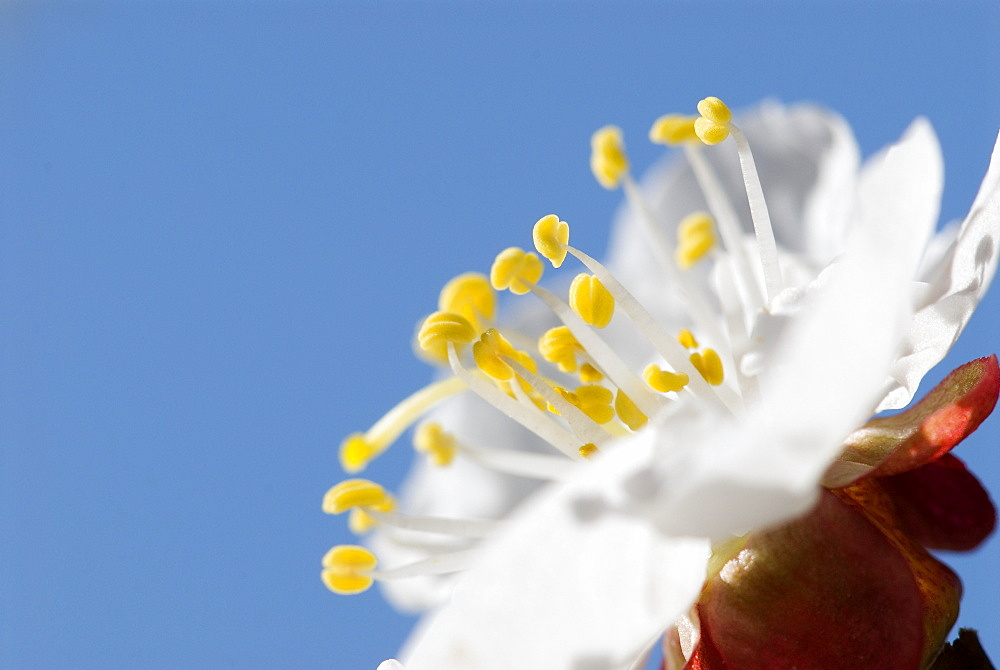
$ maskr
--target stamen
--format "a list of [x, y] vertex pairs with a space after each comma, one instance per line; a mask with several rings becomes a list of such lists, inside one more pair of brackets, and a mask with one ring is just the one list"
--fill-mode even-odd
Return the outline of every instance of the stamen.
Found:
[[713, 393], [712, 389], [696, 374], [696, 370], [690, 363], [688, 354], [663, 329], [635, 297], [599, 262], [583, 252], [570, 245], [566, 245], [567, 251], [579, 260], [600, 279], [612, 294], [623, 311], [649, 341], [657, 352], [677, 371], [686, 374], [692, 379], [686, 388], [705, 400], [711, 402], [720, 402], [732, 412], [738, 411], [740, 405], [739, 400], [730, 393], [726, 393], [720, 388]]
[[473, 359], [480, 370], [490, 377], [499, 381], [508, 381], [514, 377], [514, 370], [504, 361], [503, 356], [513, 356], [518, 353], [508, 341], [495, 329], [487, 329], [473, 345]]
[[647, 391], [643, 383], [618, 356], [611, 347], [604, 342], [597, 333], [588, 327], [584, 322], [570, 307], [554, 294], [536, 285], [530, 290], [544, 302], [569, 329], [602, 371], [608, 376], [615, 385], [626, 391], [647, 416], [656, 414], [660, 408], [659, 399]]
[[595, 383], [603, 380], [604, 376], [598, 369], [589, 363], [583, 363], [579, 369], [578, 376], [583, 383]]
[[557, 366], [560, 371], [566, 373], [577, 372], [578, 366], [576, 358], [577, 354], [583, 351], [581, 347], [567, 326], [563, 325], [549, 329], [539, 338], [538, 345], [539, 352], [545, 360]]
[[654, 364], [650, 364], [645, 369], [643, 373], [643, 377], [647, 384], [655, 390], [665, 393], [670, 392], [678, 392], [684, 388], [688, 383], [689, 379], [688, 375], [681, 373], [675, 373], [663, 370], [658, 366]]
[[678, 245], [675, 252], [677, 265], [684, 270], [689, 269], [714, 248], [716, 242], [713, 230], [713, 220], [706, 212], [695, 212], [684, 218], [678, 226]]
[[615, 126], [605, 126], [594, 133], [591, 139], [591, 169], [598, 182], [605, 188], [610, 190], [616, 188], [629, 167], [628, 159], [625, 155], [621, 129]]
[[[418, 342], [425, 348], [446, 346], [450, 365], [457, 378], [461, 379], [469, 388], [509, 416], [564, 453], [575, 458], [578, 445], [572, 435], [554, 423], [543, 414], [534, 412], [464, 367], [459, 357], [456, 347], [469, 342], [476, 338], [471, 326], [462, 316], [438, 312], [427, 318], [418, 333]], [[539, 263], [537, 256], [530, 254]]]
[[485, 538], [490, 536], [498, 530], [502, 524], [495, 521], [410, 516], [391, 512], [386, 512], [375, 510], [368, 510], [369, 515], [380, 523], [400, 529], [470, 538]]
[[342, 595], [349, 595], [363, 592], [371, 586], [374, 580], [372, 572], [377, 565], [377, 560], [373, 554], [363, 547], [352, 545], [338, 545], [329, 550], [324, 556], [322, 560], [323, 569], [321, 573], [321, 577], [325, 585], [333, 592]]
[[708, 348], [699, 353], [691, 353], [690, 360], [692, 364], [709, 384], [715, 386], [722, 384], [724, 377], [724, 372], [720, 357], [713, 349]]
[[778, 258], [776, 243], [768, 211], [749, 144], [745, 136], [739, 128], [731, 124], [732, 137], [736, 143], [753, 222], [763, 269], [768, 304], [783, 290], [784, 284]]
[[466, 319], [477, 332], [484, 330], [487, 324], [492, 322], [495, 317], [496, 305], [496, 298], [487, 277], [479, 273], [470, 272], [458, 276], [449, 281], [443, 288], [439, 295], [438, 304], [439, 311], [458, 314]]
[[578, 365], [577, 356], [586, 361], [590, 358], [587, 353], [575, 338], [567, 326], [563, 325], [549, 329], [539, 338], [538, 347], [539, 352], [545, 360], [557, 366], [560, 371], [566, 373], [577, 372], [582, 383], [589, 384], [601, 381], [604, 376], [591, 362], [584, 362]]
[[610, 322], [614, 313], [615, 302], [613, 297], [596, 276], [580, 273], [572, 282], [569, 292], [569, 305], [586, 323], [596, 328], [605, 328]]
[[533, 228], [533, 239], [535, 248], [540, 254], [551, 262], [554, 268], [559, 268], [565, 259], [566, 253], [564, 246], [568, 243], [569, 229], [567, 222], [560, 220], [558, 216], [550, 214], [538, 220]]
[[[603, 282], [601, 286], [612, 296], [611, 303], [617, 300], [626, 314], [666, 360], [675, 368], [687, 369], [688, 373], [694, 373], [695, 369], [688, 366], [688, 357], [659, 326], [653, 318], [645, 309], [610, 272], [605, 266], [585, 253], [568, 244], [569, 232], [568, 223], [564, 227], [566, 241], [558, 240], [560, 247], [578, 259], [594, 274], [594, 278]], [[554, 357], [557, 353], [564, 357], [573, 352], [568, 350], [571, 342], [565, 336], [574, 337], [568, 327], [564, 333], [556, 328], [548, 332], [543, 337], [545, 347]], [[692, 390], [710, 394], [707, 387], [695, 385]], [[540, 248], [539, 251], [548, 258], [550, 256]], [[580, 275], [574, 282], [578, 281], [587, 275]], [[572, 344], [580, 346], [576, 340], [572, 338]], [[548, 245], [555, 240], [545, 240]], [[543, 356], [550, 360], [543, 351]]]
[[620, 388], [616, 395], [615, 402], [615, 407], [620, 420], [628, 426], [632, 431], [637, 431], [647, 422], [648, 418]]
[[[585, 384], [572, 391], [556, 386], [555, 390], [569, 403], [585, 414], [595, 423], [603, 425], [615, 418], [615, 410], [611, 405], [614, 400], [615, 396], [610, 389], [594, 384]], [[555, 414], [560, 414], [559, 408], [549, 405], [549, 411]]]
[[486, 382], [463, 367], [454, 346], [448, 348], [450, 364], [454, 373], [466, 383], [468, 387], [479, 395], [485, 400], [560, 451], [573, 458], [577, 458], [578, 440], [543, 414], [530, 411], [520, 403], [492, 385]]
[[550, 405], [556, 408], [559, 414], [565, 418], [571, 429], [580, 441], [600, 443], [609, 438], [594, 421], [580, 408], [574, 405], [566, 398], [542, 380], [530, 370], [521, 365], [517, 361], [509, 360], [510, 364], [521, 378], [525, 379], [530, 386]]
[[612, 391], [602, 386], [589, 384], [579, 386], [574, 392], [566, 394], [571, 396], [570, 402], [578, 408], [595, 422], [599, 424], [606, 424], [616, 416], [612, 407], [613, 395]]
[[596, 445], [588, 443], [580, 447], [579, 452], [580, 456], [585, 459], [588, 459], [597, 453], [599, 453], [599, 449]]
[[322, 507], [324, 512], [330, 514], [339, 514], [350, 509], [361, 507], [369, 507], [376, 508], [385, 504], [389, 496], [383, 487], [371, 481], [362, 479], [349, 479], [339, 483], [330, 489], [324, 497]]
[[439, 311], [432, 314], [425, 319], [418, 333], [417, 340], [421, 349], [437, 357], [447, 359], [447, 350], [449, 343], [458, 346], [467, 344], [476, 339], [477, 335], [475, 330], [468, 320], [457, 314]]
[[491, 268], [490, 281], [494, 289], [499, 290], [509, 289], [514, 295], [522, 295], [528, 292], [531, 286], [539, 281], [543, 272], [543, 264], [535, 253], [527, 253], [516, 247], [510, 247], [501, 252], [496, 258]]
[[697, 104], [702, 117], [695, 122], [695, 131], [703, 142], [710, 145], [719, 143], [731, 134], [736, 144], [743, 178], [746, 190], [764, 274], [768, 304], [780, 292], [784, 285], [778, 261], [776, 244], [767, 208], [751, 151], [745, 136], [731, 121], [731, 114], [727, 106], [717, 98], [712, 97], [704, 99]]
[[[563, 480], [573, 471], [574, 463], [562, 457], [507, 449], [493, 449], [470, 446], [461, 442], [452, 434], [446, 431], [436, 422], [429, 421], [420, 425], [415, 432], [414, 445], [417, 450], [428, 454], [435, 466], [448, 466], [457, 452], [484, 467], [505, 474], [544, 480]], [[351, 511], [352, 520], [356, 512], [364, 514], [361, 509]], [[382, 511], [393, 511], [391, 508]], [[371, 525], [376, 522], [372, 518]]]
[[421, 424], [415, 431], [413, 442], [416, 451], [427, 454], [435, 466], [442, 467], [448, 466], [452, 462], [457, 451], [457, 444], [455, 438], [443, 430], [440, 424], [428, 421]]
[[669, 114], [660, 117], [654, 122], [649, 132], [649, 138], [651, 142], [670, 146], [700, 141], [694, 129], [694, 122], [699, 117], [674, 114]]
[[735, 265], [735, 270], [740, 281], [735, 284], [746, 314], [751, 315], [764, 305], [764, 298], [760, 291], [743, 243], [743, 234], [738, 217], [719, 179], [704, 155], [701, 147], [697, 144], [687, 143], [684, 147], [685, 154], [711, 211], [715, 218], [725, 249]]
[[406, 565], [395, 568], [373, 572], [369, 574], [373, 579], [382, 580], [400, 579], [421, 576], [452, 573], [467, 569], [474, 564], [479, 555], [479, 549], [467, 549], [441, 554]]
[[439, 402], [467, 389], [466, 384], [457, 377], [448, 377], [414, 393], [396, 405], [364, 433], [356, 433], [345, 438], [340, 447], [340, 462], [343, 469], [352, 474], [362, 471], [371, 461], [386, 450], [415, 421]]
[[699, 345], [697, 340], [691, 331], [685, 328], [680, 331], [677, 337], [677, 341], [683, 346], [688, 349], [697, 349]]
[[394, 500], [381, 486], [368, 480], [358, 479], [350, 479], [342, 482], [331, 488], [324, 497], [323, 511], [330, 514], [339, 514], [349, 510], [354, 511], [362, 511], [368, 518], [364, 525], [370, 522], [377, 522], [403, 529], [476, 538], [487, 537], [498, 528], [499, 524], [492, 521], [407, 516], [393, 512]]
[[697, 106], [701, 117], [694, 121], [694, 131], [704, 144], [713, 145], [720, 143], [729, 136], [730, 130], [731, 113], [727, 106], [719, 98], [709, 97], [700, 101]]

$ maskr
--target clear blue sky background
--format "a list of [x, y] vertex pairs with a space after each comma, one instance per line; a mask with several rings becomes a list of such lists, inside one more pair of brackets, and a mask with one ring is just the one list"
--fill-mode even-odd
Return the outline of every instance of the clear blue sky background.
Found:
[[[330, 545], [350, 540], [342, 521], [320, 513], [320, 497], [340, 476], [334, 454], [342, 435], [365, 426], [430, 375], [410, 354], [409, 337], [445, 279], [468, 269], [485, 270], [499, 248], [528, 242], [529, 226], [542, 214], [555, 211], [572, 223], [578, 244], [599, 254], [620, 197], [598, 188], [588, 171], [589, 134], [610, 121], [624, 127], [638, 172], [660, 154], [642, 140], [652, 118], [669, 111], [688, 111], [704, 95], [719, 95], [738, 108], [764, 97], [825, 102], [851, 120], [866, 154], [895, 138], [915, 115], [927, 114], [940, 134], [948, 167], [943, 218], [963, 216], [985, 170], [1000, 120], [1000, 3], [770, 3], [654, 2], [78, 3], [5, 2], [0, 9], [0, 662], [4, 668], [337, 668], [370, 670], [396, 650], [413, 621], [391, 612], [376, 591], [348, 599], [330, 595], [318, 580], [319, 558]], [[971, 557], [949, 559], [968, 585], [963, 622], [980, 629], [995, 660], [1000, 657], [998, 541]], [[999, 350], [1000, 290], [994, 289], [936, 378], [963, 361]], [[1000, 416], [958, 452], [1000, 496]], [[395, 486], [411, 462], [403, 447], [374, 466], [372, 477]]]

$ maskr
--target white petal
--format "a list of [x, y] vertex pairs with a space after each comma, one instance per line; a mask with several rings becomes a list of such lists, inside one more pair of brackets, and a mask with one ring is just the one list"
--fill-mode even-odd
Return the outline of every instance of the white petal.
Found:
[[402, 664], [398, 661], [394, 659], [389, 659], [379, 664], [377, 670], [406, 670]]
[[830, 141], [819, 161], [816, 182], [805, 204], [803, 219], [805, 253], [814, 262], [825, 265], [843, 250], [855, 204], [855, 192], [860, 161], [860, 151], [849, 124], [838, 117], [830, 117], [829, 123]]
[[865, 166], [859, 185], [857, 231], [852, 231], [883, 256], [913, 264], [911, 278], [915, 276], [919, 261], [931, 237], [938, 218], [943, 180], [943, 162], [939, 144], [932, 128], [927, 120], [921, 118], [914, 121], [897, 144], [870, 160]]
[[940, 164], [929, 125], [919, 121], [869, 171], [862, 186], [860, 218], [852, 230], [847, 251], [812, 294], [806, 307], [791, 322], [768, 365], [769, 374], [762, 378], [763, 396], [742, 424], [719, 426], [699, 439], [696, 428], [678, 432], [675, 421], [671, 426], [671, 440], [682, 445], [659, 455], [647, 473], [654, 490], [647, 510], [666, 534], [706, 533], [716, 538], [776, 523], [807, 509], [814, 499], [821, 473], [838, 453], [842, 439], [866, 418], [879, 398], [880, 387], [897, 353], [899, 340], [911, 316], [909, 294], [926, 236], [936, 216], [936, 199], [940, 184]]
[[927, 288], [928, 300], [916, 314], [907, 334], [906, 348], [891, 375], [896, 382], [878, 410], [904, 407], [913, 396], [920, 381], [927, 371], [940, 361], [958, 338], [992, 280], [996, 270], [1000, 240], [1000, 139], [993, 152], [989, 168], [970, 211], [958, 231], [949, 259], [932, 276], [933, 283]]
[[486, 555], [483, 563], [467, 574], [454, 593], [453, 599], [418, 635], [412, 650], [404, 656], [409, 670], [544, 668], [548, 670], [596, 668], [628, 668], [652, 641], [689, 607], [700, 591], [710, 551], [705, 540], [666, 538], [644, 521], [624, 511], [625, 500], [609, 498], [609, 491], [620, 491], [619, 481], [633, 468], [635, 457], [650, 453], [651, 445], [648, 439], [609, 454], [570, 483], [549, 489], [514, 516], [509, 532], [499, 536]]

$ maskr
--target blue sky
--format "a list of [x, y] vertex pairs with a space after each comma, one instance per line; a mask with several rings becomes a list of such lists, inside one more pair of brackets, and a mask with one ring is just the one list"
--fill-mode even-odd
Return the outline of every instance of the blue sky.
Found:
[[[244, 3], [226, 2], [8, 3], [0, 6], [0, 603], [0, 666], [15, 668], [373, 668], [397, 649], [413, 620], [393, 613], [375, 591], [348, 600], [330, 595], [318, 580], [319, 558], [329, 546], [351, 540], [341, 521], [321, 514], [320, 497], [341, 476], [334, 456], [342, 435], [365, 426], [431, 374], [410, 352], [409, 338], [445, 280], [467, 269], [485, 270], [498, 249], [526, 242], [527, 226], [550, 211], [573, 223], [577, 245], [598, 253], [620, 199], [595, 185], [587, 165], [589, 133], [608, 122], [624, 127], [638, 172], [661, 154], [641, 139], [653, 118], [716, 94], [738, 109], [765, 97], [822, 102], [850, 119], [866, 154], [897, 137], [913, 117], [926, 114], [940, 135], [947, 165], [943, 220], [962, 216], [972, 201], [1000, 123], [999, 7], [995, 2], [941, 3], [484, 2]], [[963, 623], [980, 629], [994, 658], [1000, 657], [996, 604], [1000, 540], [970, 557], [948, 557], [967, 585]], [[999, 350], [1000, 293], [992, 291], [933, 381], [961, 362]], [[996, 494], [1000, 489], [1000, 419], [995, 418], [958, 452]], [[398, 485], [411, 458], [400, 448], [372, 467], [373, 479]]]

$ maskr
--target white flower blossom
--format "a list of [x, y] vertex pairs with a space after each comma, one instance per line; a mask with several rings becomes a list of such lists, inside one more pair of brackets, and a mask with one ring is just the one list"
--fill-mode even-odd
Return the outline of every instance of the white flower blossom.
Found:
[[[662, 333], [692, 328], [717, 350], [726, 381], [706, 383], [692, 370], [690, 387], [646, 401], [648, 424], [605, 440], [586, 463], [566, 461], [565, 468], [540, 453], [549, 445], [471, 393], [449, 399], [431, 416], [468, 450], [445, 469], [421, 464], [405, 490], [401, 507], [415, 518], [505, 519], [499, 528], [470, 525], [428, 541], [411, 529], [386, 528], [375, 535], [374, 551], [389, 568], [418, 561], [442, 561], [444, 569], [415, 570], [412, 578], [384, 582], [391, 599], [408, 608], [436, 607], [421, 622], [402, 656], [407, 670], [540, 668], [586, 670], [633, 667], [664, 631], [688, 612], [702, 588], [714, 542], [793, 519], [814, 505], [823, 474], [838, 455], [845, 437], [877, 410], [906, 406], [925, 373], [943, 358], [967, 322], [995, 273], [1000, 232], [1000, 148], [966, 219], [935, 233], [943, 175], [941, 152], [929, 122], [919, 119], [890, 147], [862, 164], [850, 128], [839, 117], [813, 106], [784, 107], [771, 103], [733, 125], [715, 109], [702, 110], [702, 126], [732, 128], [735, 140], [714, 148], [686, 145], [684, 155], [652, 170], [640, 189], [623, 177], [631, 202], [618, 223], [608, 267], [625, 288], [608, 286], [621, 304], [630, 293]], [[680, 273], [663, 247], [679, 220], [701, 209], [712, 213], [723, 239], [706, 261]], [[667, 357], [638, 317], [614, 320], [600, 337], [632, 368]], [[516, 331], [536, 334], [554, 324], [551, 312], [536, 307], [506, 321]], [[485, 446], [521, 450], [527, 459], [492, 466]], [[610, 173], [594, 167], [603, 183], [614, 185], [622, 157], [612, 156]], [[522, 468], [540, 470], [532, 480], [503, 474]], [[748, 139], [753, 148], [753, 159], [734, 150]], [[615, 137], [594, 140], [606, 151]], [[435, 573], [470, 565], [457, 575]]]

